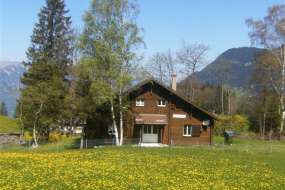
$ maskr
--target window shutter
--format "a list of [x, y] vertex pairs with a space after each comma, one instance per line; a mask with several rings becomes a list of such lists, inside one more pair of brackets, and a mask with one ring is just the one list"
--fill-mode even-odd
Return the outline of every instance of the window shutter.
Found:
[[192, 126], [192, 137], [200, 137], [201, 130], [201, 126]]

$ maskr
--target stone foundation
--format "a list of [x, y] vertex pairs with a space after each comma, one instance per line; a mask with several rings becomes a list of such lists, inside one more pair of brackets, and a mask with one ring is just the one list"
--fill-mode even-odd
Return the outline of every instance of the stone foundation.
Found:
[[4, 144], [13, 143], [18, 144], [20, 143], [20, 139], [18, 134], [0, 134], [0, 144]]

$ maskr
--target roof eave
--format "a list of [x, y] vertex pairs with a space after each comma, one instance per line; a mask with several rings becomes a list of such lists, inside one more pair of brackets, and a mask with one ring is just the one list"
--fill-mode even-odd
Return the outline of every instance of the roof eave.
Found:
[[136, 90], [142, 86], [150, 82], [151, 82], [155, 83], [164, 88], [175, 95], [176, 96], [180, 98], [189, 104], [193, 106], [210, 117], [215, 120], [219, 120], [218, 117], [211, 113], [199, 107], [188, 100], [184, 97], [182, 96], [172, 89], [168, 87], [167, 87], [159, 82], [152, 78], [153, 79], [147, 79], [139, 83], [133, 87], [127, 90], [124, 94], [126, 95]]

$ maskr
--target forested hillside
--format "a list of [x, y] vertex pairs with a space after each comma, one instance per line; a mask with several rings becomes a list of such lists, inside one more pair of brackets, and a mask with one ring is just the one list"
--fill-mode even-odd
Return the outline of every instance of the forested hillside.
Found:
[[248, 88], [250, 83], [251, 77], [252, 77], [255, 65], [255, 58], [260, 52], [261, 54], [262, 49], [255, 48], [251, 47], [243, 47], [241, 48], [236, 48], [230, 49], [226, 51], [217, 57], [217, 59], [212, 62], [208, 65], [201, 71], [195, 73], [195, 77], [197, 77], [197, 80], [204, 83], [215, 85], [227, 84], [232, 87], [243, 88]]

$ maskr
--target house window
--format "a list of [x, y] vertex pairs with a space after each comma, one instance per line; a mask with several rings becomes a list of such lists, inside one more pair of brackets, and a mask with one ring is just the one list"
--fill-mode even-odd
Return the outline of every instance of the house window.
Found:
[[152, 129], [153, 129], [152, 133], [154, 134], [158, 134], [158, 126], [156, 126], [154, 125]]
[[151, 134], [151, 130], [152, 126], [150, 125], [144, 125], [144, 134]]
[[157, 106], [160, 107], [166, 107], [166, 100], [160, 99], [159, 99], [157, 103], [158, 103]]
[[192, 126], [190, 125], [185, 125], [184, 128], [183, 132], [183, 136], [192, 137]]
[[144, 106], [144, 99], [137, 99], [136, 102], [136, 106]]
[[158, 126], [156, 125], [144, 125], [143, 128], [144, 134], [158, 134]]

